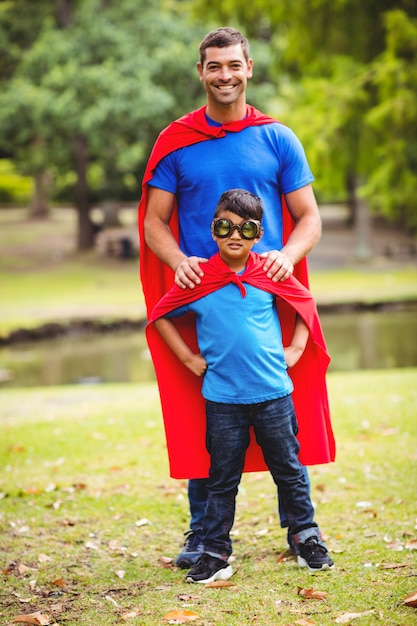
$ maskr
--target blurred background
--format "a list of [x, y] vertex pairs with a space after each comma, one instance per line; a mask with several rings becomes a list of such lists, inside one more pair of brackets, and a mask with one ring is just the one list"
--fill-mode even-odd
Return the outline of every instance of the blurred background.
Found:
[[144, 340], [145, 312], [139, 279], [136, 211], [145, 164], [157, 135], [169, 122], [206, 102], [196, 69], [199, 42], [208, 31], [222, 25], [236, 26], [250, 38], [255, 74], [248, 87], [248, 102], [290, 126], [301, 139], [316, 179], [314, 188], [323, 218], [323, 238], [309, 257], [312, 289], [317, 298], [335, 370], [417, 366], [417, 3], [413, 0], [255, 0], [250, 3], [228, 0], [211, 3], [198, 0], [2, 0], [0, 10], [0, 387], [153, 380], [153, 371]]

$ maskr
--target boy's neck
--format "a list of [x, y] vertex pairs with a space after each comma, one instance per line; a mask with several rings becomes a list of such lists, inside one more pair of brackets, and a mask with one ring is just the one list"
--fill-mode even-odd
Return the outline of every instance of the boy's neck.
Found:
[[250, 251], [246, 256], [247, 257], [236, 259], [236, 260], [228, 258], [224, 258], [221, 253], [219, 251], [219, 255], [230, 270], [236, 273], [242, 272], [246, 267], [248, 259], [250, 255]]

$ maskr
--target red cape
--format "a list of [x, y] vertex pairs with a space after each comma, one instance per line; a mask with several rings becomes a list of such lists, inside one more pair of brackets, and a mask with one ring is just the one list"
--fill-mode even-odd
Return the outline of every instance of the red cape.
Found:
[[[174, 285], [151, 312], [150, 323], [178, 307], [195, 300], [229, 283], [235, 283], [245, 297], [245, 283], [262, 289], [277, 296], [277, 305], [283, 331], [283, 345], [288, 345], [292, 337], [296, 312], [302, 317], [309, 328], [310, 334], [305, 350], [299, 362], [289, 372], [294, 384], [293, 398], [299, 426], [300, 460], [305, 465], [319, 464], [333, 461], [335, 457], [335, 443], [331, 425], [325, 379], [329, 358], [314, 299], [309, 291], [296, 279], [292, 277], [284, 282], [273, 283], [262, 269], [265, 260], [252, 251], [245, 272], [241, 276], [232, 272], [216, 253], [205, 266], [202, 283], [193, 290], [184, 290]], [[209, 456], [205, 447], [205, 432], [204, 401], [202, 397], [198, 407], [194, 406], [192, 415], [182, 413], [182, 408], [189, 398], [180, 400], [169, 375], [172, 366], [171, 362], [164, 368], [158, 368], [158, 380], [172, 403], [180, 402], [182, 416], [180, 433], [177, 424], [166, 423], [167, 440], [171, 471], [191, 477], [206, 477], [209, 466]], [[245, 471], [266, 470], [261, 450], [253, 439], [246, 458]], [[189, 370], [174, 357], [176, 369]], [[184, 454], [183, 439], [185, 431], [187, 435], [187, 453]], [[203, 380], [190, 373], [198, 382], [199, 391]], [[193, 341], [192, 350], [199, 351]]]
[[[193, 454], [193, 448], [205, 429], [204, 405], [201, 394], [201, 381], [181, 364], [162, 339], [154, 326], [150, 325], [147, 330], [147, 338], [158, 381], [168, 449], [172, 449], [171, 442], [178, 442], [178, 450], [170, 455], [170, 475], [175, 478], [198, 478], [207, 476], [207, 453], [200, 459], [200, 452]], [[278, 123], [275, 119], [268, 117], [250, 106], [247, 107], [247, 115], [244, 119], [219, 126], [210, 126], [205, 118], [205, 106], [186, 115], [168, 126], [159, 136], [152, 151], [144, 174], [141, 199], [138, 210], [138, 220], [140, 243], [140, 275], [148, 316], [156, 304], [174, 283], [174, 272], [149, 249], [144, 236], [144, 217], [146, 212], [148, 184], [159, 161], [171, 152], [185, 146], [223, 136], [228, 132], [239, 132], [248, 126]], [[245, 471], [254, 471], [266, 469], [257, 444], [250, 446], [246, 458]], [[194, 319], [190, 316], [185, 316], [175, 322], [189, 343], [197, 348]], [[293, 221], [282, 197], [283, 241], [286, 242], [293, 228]], [[295, 268], [294, 274], [304, 285], [308, 286], [307, 262], [304, 258]], [[173, 234], [178, 239], [178, 215], [174, 209], [170, 224]]]

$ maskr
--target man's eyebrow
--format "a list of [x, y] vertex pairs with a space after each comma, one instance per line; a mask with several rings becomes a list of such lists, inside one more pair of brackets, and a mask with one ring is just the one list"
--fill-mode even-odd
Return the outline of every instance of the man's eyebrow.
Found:
[[[235, 59], [231, 60], [225, 62], [228, 64], [243, 64], [243, 61], [240, 59]], [[217, 61], [213, 60], [214, 61], [207, 61], [206, 64], [209, 65], [213, 64], [214, 65], [220, 65], [222, 64], [221, 61]]]

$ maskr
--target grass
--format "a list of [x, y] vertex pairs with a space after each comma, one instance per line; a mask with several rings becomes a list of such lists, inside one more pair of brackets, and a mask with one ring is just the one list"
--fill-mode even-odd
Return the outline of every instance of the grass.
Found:
[[[24, 209], [0, 210], [0, 280], [1, 286], [0, 335], [5, 335], [19, 328], [32, 328], [50, 321], [66, 323], [79, 318], [118, 319], [142, 319], [146, 313], [139, 281], [137, 260], [125, 261], [100, 257], [96, 252], [77, 254], [75, 250], [75, 212], [71, 209], [60, 208], [53, 211], [50, 221], [28, 221]], [[389, 300], [417, 299], [417, 266], [408, 266], [397, 268], [361, 267], [316, 272], [311, 274], [311, 287], [319, 303], [361, 301], [375, 302]], [[122, 222], [133, 225], [136, 211], [128, 209], [122, 212]]]
[[385, 269], [345, 268], [311, 273], [310, 286], [319, 304], [328, 304], [358, 302], [363, 303], [394, 302], [406, 300], [417, 300], [417, 266], [404, 266], [406, 267]]
[[[224, 626], [241, 626], [245, 624], [315, 624], [319, 626], [348, 622], [335, 621], [347, 613], [364, 614], [353, 622], [359, 626], [415, 624], [417, 610], [403, 605], [403, 599], [417, 588], [416, 544], [417, 424], [414, 411], [417, 404], [417, 369], [328, 375], [328, 385], [338, 452], [336, 464], [310, 468], [310, 474], [317, 518], [336, 563], [335, 571], [312, 575], [299, 568], [286, 550], [285, 533], [277, 524], [275, 491], [268, 473], [245, 474], [239, 492], [234, 537], [234, 587], [215, 589], [184, 583], [184, 573], [171, 563], [182, 542], [181, 533], [188, 528], [186, 482], [169, 478], [157, 389], [154, 384], [7, 390], [1, 391], [0, 500], [0, 557], [3, 583], [0, 593], [0, 613], [5, 626], [19, 615], [39, 612], [60, 626], [140, 624], [144, 626], [170, 623], [166, 615], [172, 611], [188, 611], [199, 616], [194, 624]], [[306, 599], [297, 593], [298, 588], [316, 590], [326, 594], [323, 600]]]
[[[300, 569], [286, 550], [285, 533], [277, 524], [275, 489], [268, 473], [245, 474], [241, 485], [234, 534], [234, 587], [215, 589], [184, 583], [184, 573], [172, 564], [189, 524], [186, 481], [170, 480], [157, 389], [155, 383], [1, 390], [0, 395], [0, 559], [3, 584], [0, 591], [1, 625], [10, 626], [19, 615], [39, 612], [46, 616], [39, 622], [61, 626], [138, 624], [142, 626], [168, 624], [171, 611], [187, 611], [200, 617], [193, 623], [208, 626], [241, 626], [246, 624], [325, 625], [354, 622], [357, 626], [415, 624], [416, 609], [405, 606], [402, 599], [417, 589], [416, 439], [417, 369], [329, 374], [328, 380], [334, 427], [338, 444], [337, 463], [311, 468], [312, 493], [317, 516], [336, 564], [335, 571], [313, 576]], [[136, 263], [101, 258], [94, 253], [79, 255], [74, 250], [74, 211], [60, 208], [49, 221], [27, 222], [24, 211], [0, 211], [0, 275], [1, 287], [0, 334], [50, 321], [66, 322], [76, 318], [140, 318], [145, 314]], [[417, 270], [414, 266], [391, 269], [355, 267], [311, 274], [312, 288], [319, 302], [417, 299]], [[322, 600], [307, 599], [297, 593], [299, 587], [325, 593]], [[348, 612], [362, 616], [345, 618]]]

